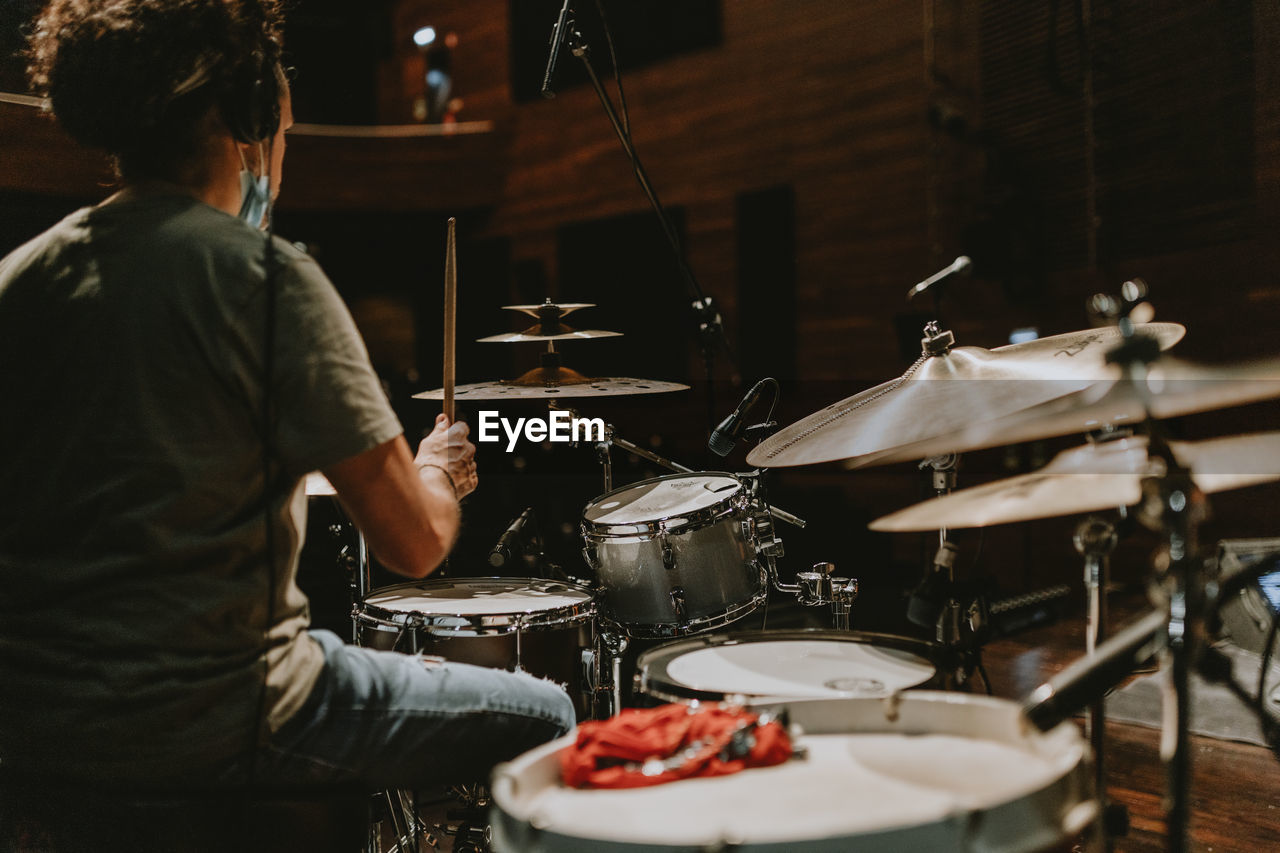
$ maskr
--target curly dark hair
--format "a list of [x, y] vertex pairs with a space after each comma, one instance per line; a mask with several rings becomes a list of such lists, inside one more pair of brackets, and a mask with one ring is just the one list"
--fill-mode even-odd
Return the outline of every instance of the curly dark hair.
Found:
[[52, 0], [37, 18], [28, 46], [29, 72], [34, 91], [47, 97], [56, 120], [78, 142], [111, 153], [122, 177], [128, 180], [170, 176], [199, 151], [208, 134], [208, 117], [219, 114], [226, 121], [230, 97], [236, 97], [264, 68], [271, 69], [280, 62], [283, 16], [280, 0]]

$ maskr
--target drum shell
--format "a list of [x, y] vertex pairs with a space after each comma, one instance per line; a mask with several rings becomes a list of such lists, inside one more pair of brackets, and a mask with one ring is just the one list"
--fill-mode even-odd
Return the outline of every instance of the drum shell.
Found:
[[[584, 521], [585, 558], [599, 581], [601, 614], [634, 637], [671, 637], [719, 627], [749, 613], [762, 603], [767, 591], [753, 538], [749, 509], [740, 491], [713, 507], [675, 519], [655, 519], [647, 525], [602, 525]], [[683, 613], [677, 603], [678, 599], [683, 601]]]
[[[510, 671], [520, 668], [533, 675], [551, 680], [566, 687], [577, 708], [579, 720], [587, 717], [587, 704], [583, 670], [583, 652], [594, 647], [594, 605], [589, 597], [581, 608], [562, 609], [545, 613], [531, 612], [525, 620], [514, 610], [508, 619], [488, 620], [451, 619], [446, 612], [434, 613], [428, 607], [413, 613], [386, 609], [366, 601], [356, 615], [359, 645], [380, 650], [440, 656], [451, 661]], [[395, 591], [428, 590], [448, 582], [437, 581], [417, 584], [402, 584], [377, 590], [375, 596]], [[591, 593], [584, 588], [563, 583], [587, 596]], [[513, 579], [466, 579], [475, 582]], [[496, 621], [508, 624], [481, 624]]]

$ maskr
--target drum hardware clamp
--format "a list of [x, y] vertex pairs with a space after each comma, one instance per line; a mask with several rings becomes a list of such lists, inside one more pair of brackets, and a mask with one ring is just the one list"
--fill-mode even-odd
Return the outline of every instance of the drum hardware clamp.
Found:
[[831, 562], [818, 562], [811, 571], [797, 573], [797, 584], [784, 584], [777, 578], [776, 569], [773, 573], [773, 585], [780, 591], [796, 594], [799, 603], [805, 606], [817, 606], [828, 604], [832, 605], [834, 626], [838, 630], [849, 630], [851, 608], [859, 593], [859, 579], [833, 576], [835, 564]]

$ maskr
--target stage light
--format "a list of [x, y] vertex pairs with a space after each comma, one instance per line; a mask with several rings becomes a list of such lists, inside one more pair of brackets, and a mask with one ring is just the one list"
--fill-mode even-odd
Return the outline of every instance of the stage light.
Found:
[[415, 31], [413, 35], [413, 40], [416, 45], [420, 47], [426, 47], [434, 42], [436, 37], [436, 32], [434, 28], [430, 26], [424, 26]]

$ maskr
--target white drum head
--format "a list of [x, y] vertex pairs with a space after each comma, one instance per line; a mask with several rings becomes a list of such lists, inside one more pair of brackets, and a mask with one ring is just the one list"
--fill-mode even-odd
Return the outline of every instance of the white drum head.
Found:
[[589, 523], [603, 526], [641, 524], [669, 518], [679, 518], [714, 506], [734, 496], [743, 486], [738, 480], [723, 474], [694, 473], [668, 476], [640, 483], [625, 489], [616, 490], [598, 499], [586, 508], [584, 518]]
[[903, 696], [898, 718], [885, 718], [883, 700], [835, 700], [823, 703], [797, 703], [795, 719], [804, 717], [803, 706], [812, 706], [832, 718], [845, 720], [844, 731], [810, 728], [794, 742], [808, 754], [773, 767], [757, 768], [722, 777], [683, 780], [651, 787], [620, 790], [580, 790], [565, 787], [559, 780], [558, 751], [573, 744], [573, 736], [545, 745], [498, 769], [492, 787], [501, 814], [494, 831], [519, 835], [525, 825], [537, 828], [523, 838], [504, 838], [508, 843], [535, 842], [519, 849], [539, 851], [559, 848], [550, 833], [585, 840], [573, 850], [612, 850], [611, 844], [687, 849], [739, 846], [749, 849], [825, 851], [983, 850], [1016, 853], [1038, 850], [1071, 834], [1088, 794], [1082, 737], [1068, 724], [1043, 735], [1019, 724], [1019, 707], [1008, 701], [917, 692]]
[[829, 640], [775, 640], [709, 646], [686, 653], [667, 663], [666, 672], [668, 679], [693, 690], [781, 699], [801, 698], [878, 697], [923, 684], [935, 676], [935, 667], [923, 658], [910, 652], [866, 643]]
[[559, 582], [535, 579], [503, 578], [476, 578], [472, 579], [440, 580], [419, 584], [404, 584], [376, 592], [366, 598], [366, 604], [385, 611], [460, 616], [482, 616], [519, 613], [530, 614], [581, 606], [591, 600], [590, 592], [580, 587]]

